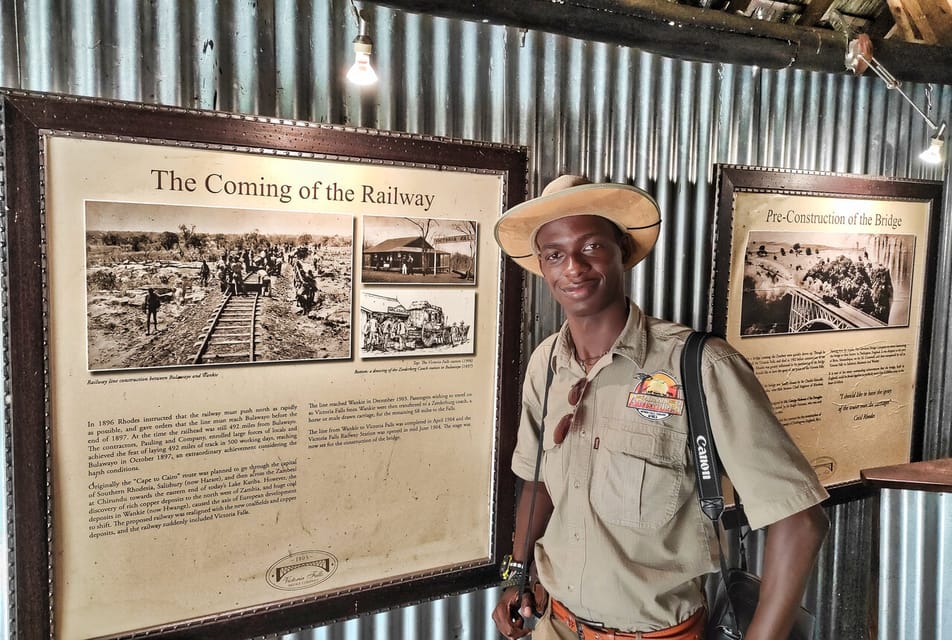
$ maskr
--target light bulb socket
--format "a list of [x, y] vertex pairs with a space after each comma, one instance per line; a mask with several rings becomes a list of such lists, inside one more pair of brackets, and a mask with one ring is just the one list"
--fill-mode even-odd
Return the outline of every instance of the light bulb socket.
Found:
[[373, 84], [377, 82], [377, 76], [370, 62], [370, 56], [373, 50], [373, 42], [368, 33], [368, 25], [362, 10], [358, 10], [351, 0], [358, 26], [358, 33], [352, 42], [356, 60], [346, 76], [349, 81], [355, 84], [364, 86]]
[[353, 41], [353, 47], [355, 52], [368, 54], [372, 53], [373, 47], [373, 41], [369, 36], [362, 34], [356, 37]]

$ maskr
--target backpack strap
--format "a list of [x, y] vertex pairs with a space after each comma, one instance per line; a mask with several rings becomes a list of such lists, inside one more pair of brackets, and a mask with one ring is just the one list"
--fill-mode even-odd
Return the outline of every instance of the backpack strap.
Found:
[[[546, 380], [543, 398], [542, 411], [538, 434], [538, 443], [533, 483], [537, 485], [539, 481], [541, 464], [543, 452], [543, 442], [545, 430], [544, 424], [547, 413], [549, 392], [554, 373], [552, 365], [552, 357], [559, 337], [555, 337], [546, 362]], [[520, 593], [528, 592], [528, 581], [531, 547], [530, 537], [528, 533], [533, 521], [535, 505], [535, 491], [533, 491], [530, 502], [523, 558], [526, 568], [520, 579]]]

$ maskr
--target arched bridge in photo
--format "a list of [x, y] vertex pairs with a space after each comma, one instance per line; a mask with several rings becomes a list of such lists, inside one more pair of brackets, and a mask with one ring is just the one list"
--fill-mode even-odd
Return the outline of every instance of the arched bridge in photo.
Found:
[[824, 297], [799, 287], [787, 287], [791, 298], [791, 305], [789, 319], [789, 331], [793, 333], [816, 330], [830, 330], [886, 327], [886, 323], [832, 297]]

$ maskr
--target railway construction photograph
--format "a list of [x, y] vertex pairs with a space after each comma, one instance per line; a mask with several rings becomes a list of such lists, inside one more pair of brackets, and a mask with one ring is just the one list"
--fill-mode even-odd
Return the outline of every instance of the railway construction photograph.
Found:
[[352, 312], [353, 217], [347, 215], [89, 201], [85, 211], [87, 360], [89, 371], [341, 359], [351, 358]]
[[749, 234], [746, 251], [740, 330], [742, 337], [809, 332], [908, 326], [916, 236], [900, 234], [861, 234], [774, 232], [757, 231]]

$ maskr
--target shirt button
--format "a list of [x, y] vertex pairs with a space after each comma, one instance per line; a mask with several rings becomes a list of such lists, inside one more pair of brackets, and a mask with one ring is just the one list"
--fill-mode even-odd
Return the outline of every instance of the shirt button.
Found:
[[568, 585], [567, 588], [569, 591], [573, 591], [574, 589], [575, 588], [571, 585]]
[[584, 429], [582, 430], [581, 430], [580, 434], [581, 436], [585, 436], [586, 435], [586, 431]]
[[579, 487], [580, 489], [580, 483], [577, 479], [574, 483], [574, 488], [578, 489]]

